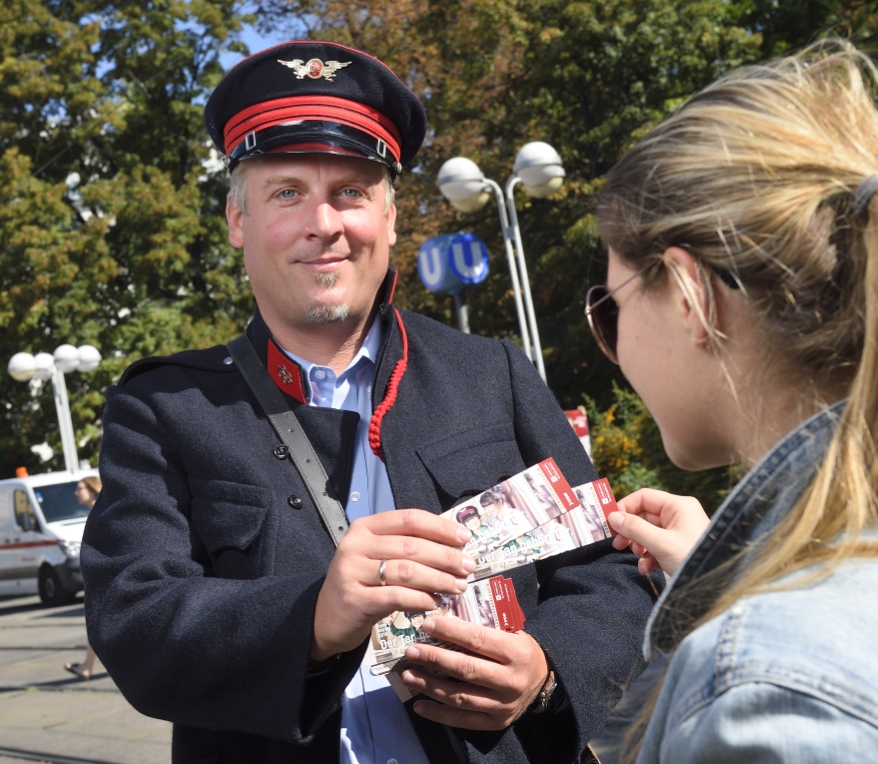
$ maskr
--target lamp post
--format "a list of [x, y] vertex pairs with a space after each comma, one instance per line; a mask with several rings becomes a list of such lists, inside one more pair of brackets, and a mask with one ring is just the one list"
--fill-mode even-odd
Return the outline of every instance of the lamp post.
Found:
[[42, 381], [51, 379], [52, 383], [66, 470], [73, 473], [79, 468], [79, 464], [71, 415], [65, 380], [65, 374], [73, 371], [90, 372], [95, 370], [101, 362], [100, 352], [89, 344], [77, 348], [67, 343], [58, 347], [52, 355], [43, 352], [35, 355], [25, 352], [16, 353], [9, 361], [8, 372], [17, 381], [28, 381], [35, 379]]
[[497, 203], [512, 285], [523, 348], [545, 382], [546, 376], [542, 352], [532, 299], [527, 268], [514, 200], [514, 188], [519, 182], [532, 197], [545, 198], [559, 189], [565, 175], [560, 156], [549, 144], [540, 141], [527, 144], [519, 150], [513, 165], [513, 173], [507, 181], [504, 192], [496, 182], [485, 177], [474, 161], [463, 157], [456, 157], [445, 162], [440, 169], [436, 183], [445, 198], [457, 209], [466, 213], [480, 210], [489, 201], [492, 191]]

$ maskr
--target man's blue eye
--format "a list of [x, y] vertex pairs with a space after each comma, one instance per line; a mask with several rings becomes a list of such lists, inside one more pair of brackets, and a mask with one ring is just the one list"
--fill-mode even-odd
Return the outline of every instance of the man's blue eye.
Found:
[[291, 198], [295, 195], [295, 191], [291, 189], [283, 189], [280, 194], [283, 198], [287, 198], [287, 199]]
[[359, 196], [360, 192], [356, 189], [350, 188], [346, 189], [342, 192], [345, 196], [352, 197]]

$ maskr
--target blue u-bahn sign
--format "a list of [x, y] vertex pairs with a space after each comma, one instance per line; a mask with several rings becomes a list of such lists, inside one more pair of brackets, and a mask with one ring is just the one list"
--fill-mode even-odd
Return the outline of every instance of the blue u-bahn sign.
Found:
[[418, 254], [418, 270], [421, 281], [429, 291], [436, 293], [459, 293], [486, 279], [489, 269], [488, 251], [484, 243], [473, 234], [465, 231], [431, 238], [422, 245]]

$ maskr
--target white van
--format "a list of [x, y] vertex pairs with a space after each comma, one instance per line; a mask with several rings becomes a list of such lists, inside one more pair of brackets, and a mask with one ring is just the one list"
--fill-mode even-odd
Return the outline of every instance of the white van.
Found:
[[78, 503], [74, 493], [78, 481], [89, 475], [98, 475], [98, 469], [87, 469], [74, 472], [62, 471], [0, 480], [0, 595], [33, 594], [38, 592], [43, 603], [49, 606], [68, 604], [83, 587], [79, 550], [89, 508]]

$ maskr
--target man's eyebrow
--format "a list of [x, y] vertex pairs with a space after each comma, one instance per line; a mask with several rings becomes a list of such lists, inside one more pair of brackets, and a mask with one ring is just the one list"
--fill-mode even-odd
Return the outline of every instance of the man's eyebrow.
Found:
[[[338, 183], [359, 182], [370, 185], [382, 182], [380, 178], [375, 179], [366, 173], [360, 172], [354, 172], [336, 179]], [[271, 176], [263, 182], [263, 187], [267, 187], [281, 185], [298, 182], [302, 179], [295, 175]]]
[[277, 185], [283, 185], [300, 180], [294, 176], [273, 176], [265, 180], [262, 185], [265, 187]]

